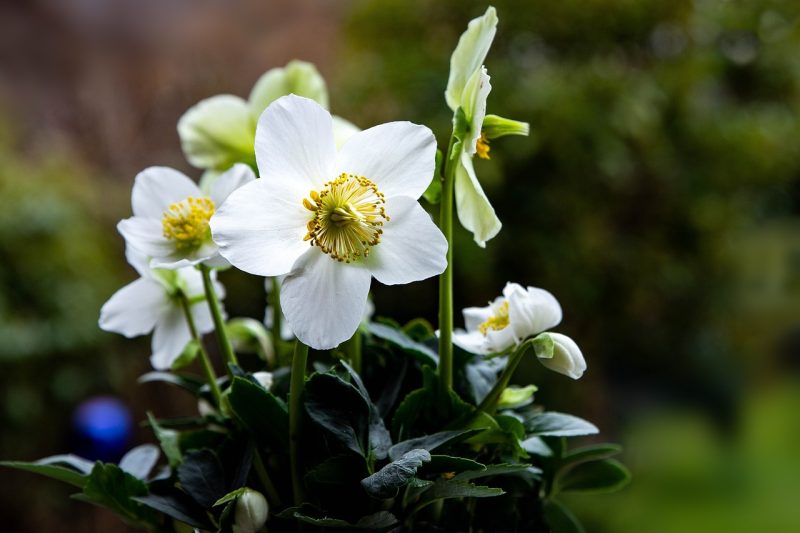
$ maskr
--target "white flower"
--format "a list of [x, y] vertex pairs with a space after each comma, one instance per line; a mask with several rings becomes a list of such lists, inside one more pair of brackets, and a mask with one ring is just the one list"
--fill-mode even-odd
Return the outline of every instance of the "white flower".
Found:
[[559, 324], [562, 318], [562, 310], [559, 303], [551, 293], [543, 289], [531, 287], [525, 288], [515, 283], [506, 283], [502, 295], [485, 307], [471, 307], [463, 310], [466, 329], [454, 331], [454, 343], [463, 349], [473, 353], [484, 354], [495, 354], [507, 352], [529, 338], [538, 335], [534, 346], [538, 357], [544, 366], [576, 379], [581, 376], [586, 367], [582, 354], [575, 343], [567, 336], [553, 332], [542, 333]]
[[228, 266], [219, 255], [218, 246], [212, 241], [208, 223], [212, 215], [232, 192], [241, 186], [256, 179], [254, 173], [247, 165], [237, 164], [214, 181], [207, 196], [189, 177], [176, 170], [165, 167], [150, 167], [137, 175], [133, 186], [132, 201], [133, 217], [120, 221], [118, 228], [128, 244], [151, 259], [151, 267], [173, 269], [203, 263], [212, 266]]
[[[174, 270], [151, 269], [145, 256], [128, 246], [125, 256], [141, 277], [117, 291], [103, 306], [100, 313], [99, 325], [102, 330], [118, 333], [130, 338], [153, 333], [151, 363], [153, 367], [159, 370], [169, 369], [192, 338], [179, 295], [184, 294], [190, 303], [190, 309], [199, 335], [214, 330], [213, 320], [205, 300], [201, 274], [193, 266]], [[218, 293], [222, 293], [222, 287], [217, 284]]]
[[[484, 159], [489, 159], [489, 140], [504, 135], [528, 135], [528, 124], [486, 114], [488, 96], [491, 89], [490, 78], [483, 64], [495, 36], [498, 20], [494, 7], [489, 7], [484, 15], [470, 21], [467, 29], [462, 35], [451, 57], [449, 77], [445, 95], [448, 106], [455, 112], [460, 108], [464, 114], [466, 130], [462, 134], [462, 146], [455, 173], [455, 196], [458, 218], [462, 225], [473, 234], [475, 242], [482, 247], [501, 230], [502, 225], [481, 186], [475, 172], [472, 159], [475, 154]], [[494, 127], [499, 122], [503, 127]]]
[[253, 378], [266, 390], [270, 390], [274, 381], [272, 373], [267, 371], [260, 371], [252, 374]]
[[[268, 105], [281, 96], [292, 94], [311, 98], [324, 107], [328, 108], [328, 96], [325, 82], [313, 64], [301, 61], [291, 61], [284, 67], [270, 69], [256, 82], [247, 100], [234, 95], [219, 95], [203, 100], [191, 108], [180, 118], [177, 128], [185, 156], [192, 165], [198, 168], [221, 171], [238, 162], [255, 165], [254, 146], [256, 127], [259, 116]], [[338, 146], [359, 129], [344, 119], [334, 116], [334, 128]]]
[[405, 122], [386, 123], [355, 134], [337, 151], [330, 114], [312, 100], [292, 95], [275, 100], [260, 117], [256, 139], [256, 155], [261, 178], [235, 191], [211, 219], [212, 234], [223, 256], [235, 266], [247, 272], [265, 276], [287, 275], [281, 286], [281, 304], [287, 320], [298, 339], [316, 349], [330, 349], [351, 337], [362, 319], [372, 276], [384, 284], [403, 284], [440, 274], [446, 266], [446, 240], [417, 201], [430, 182], [435, 168], [435, 140], [429, 128]]
[[234, 513], [234, 520], [236, 528], [243, 533], [255, 533], [263, 527], [268, 517], [269, 506], [265, 497], [259, 492], [249, 488], [245, 488], [243, 493], [237, 498]]

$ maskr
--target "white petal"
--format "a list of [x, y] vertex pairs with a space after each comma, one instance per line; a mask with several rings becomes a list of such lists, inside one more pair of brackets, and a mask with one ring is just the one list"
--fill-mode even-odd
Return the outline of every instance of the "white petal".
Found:
[[373, 181], [387, 197], [398, 196], [406, 196], [416, 199], [420, 197], [434, 177], [436, 142], [432, 132], [427, 127], [406, 122], [392, 122], [373, 127], [355, 134], [344, 144], [338, 155], [336, 174], [345, 173], [363, 176]]
[[214, 203], [217, 210], [231, 193], [240, 187], [256, 179], [256, 177], [251, 168], [247, 164], [238, 163], [222, 174], [215, 178], [210, 188], [210, 197]]
[[582, 352], [574, 341], [566, 335], [551, 332], [549, 335], [554, 342], [554, 352], [552, 358], [540, 358], [539, 360], [545, 367], [565, 375], [574, 379], [579, 379], [583, 374], [587, 367]]
[[454, 112], [462, 103], [462, 94], [469, 78], [484, 62], [496, 33], [497, 19], [496, 12], [493, 7], [489, 7], [483, 16], [474, 19], [468, 24], [468, 28], [462, 35], [451, 57], [449, 77], [445, 96], [448, 105]]
[[490, 318], [493, 314], [492, 308], [489, 305], [484, 307], [471, 307], [462, 309], [465, 322], [465, 328], [469, 331], [477, 330], [480, 325]]
[[440, 230], [417, 201], [408, 197], [398, 196], [387, 200], [386, 210], [391, 218], [384, 226], [380, 243], [371, 248], [369, 257], [365, 262], [375, 278], [382, 283], [389, 285], [409, 283], [435, 276], [443, 272], [447, 264], [447, 242]]
[[490, 353], [500, 353], [504, 352], [518, 343], [521, 339], [516, 334], [512, 327], [506, 327], [499, 330], [488, 329], [486, 335], [486, 340], [488, 347]]
[[136, 271], [141, 277], [147, 278], [151, 278], [152, 274], [149, 265], [150, 261], [149, 257], [135, 248], [129, 245], [126, 245], [125, 253], [126, 259], [128, 262]]
[[474, 240], [479, 246], [484, 247], [486, 242], [498, 234], [502, 225], [477, 179], [469, 154], [463, 153], [461, 159], [461, 164], [456, 168], [455, 183], [455, 194], [457, 214], [462, 226], [473, 233]]
[[[206, 300], [196, 302], [192, 305], [191, 310], [196, 327], [199, 334], [204, 334], [212, 332], [215, 328], [213, 318], [210, 311], [210, 308]], [[223, 316], [225, 316], [224, 309], [223, 311]]]
[[471, 353], [480, 354], [486, 354], [490, 353], [486, 340], [486, 337], [478, 331], [474, 331], [466, 332], [462, 330], [455, 330], [453, 333], [453, 342], [461, 348]]
[[339, 263], [314, 247], [302, 256], [282, 284], [280, 296], [281, 304], [287, 320], [298, 339], [305, 344], [316, 349], [331, 349], [352, 336], [360, 323], [363, 316], [370, 285], [371, 277], [367, 269], [359, 265]]
[[332, 115], [334, 139], [337, 150], [341, 148], [348, 139], [361, 130], [352, 123], [336, 115]]
[[311, 246], [302, 239], [307, 232], [306, 225], [312, 214], [302, 206], [302, 196], [296, 197], [290, 188], [284, 187], [285, 182], [277, 181], [269, 182], [262, 178], [247, 184], [233, 192], [216, 212], [210, 221], [213, 239], [218, 244], [220, 252], [231, 264], [244, 271], [257, 275], [271, 276], [289, 273], [295, 261]]
[[483, 123], [486, 113], [487, 101], [488, 95], [491, 90], [490, 78], [485, 67], [480, 67], [473, 75], [468, 82], [465, 90], [462, 104], [465, 115], [469, 121], [469, 128], [468, 135], [464, 141], [464, 151], [472, 156], [476, 151], [477, 142], [481, 135]]
[[562, 310], [560, 305], [551, 293], [543, 289], [530, 287], [526, 290], [517, 285], [516, 287], [507, 287], [504, 293], [509, 303], [509, 313], [510, 327], [514, 330], [516, 335], [521, 339], [543, 332], [557, 325], [562, 320]]
[[336, 155], [331, 116], [328, 112], [313, 100], [293, 95], [280, 98], [269, 105], [259, 118], [255, 143], [256, 158], [261, 179], [272, 184], [282, 182], [294, 187], [304, 196], [312, 189], [319, 189], [326, 182], [333, 178], [333, 167]]
[[170, 204], [184, 200], [191, 196], [197, 197], [202, 195], [198, 186], [188, 177], [179, 171], [166, 167], [149, 167], [136, 176], [132, 194], [132, 207], [134, 216], [152, 218], [160, 220]]
[[142, 254], [147, 256], [160, 258], [169, 256], [175, 252], [175, 245], [163, 236], [163, 227], [160, 220], [153, 218], [147, 218], [135, 216], [118, 222], [117, 228], [124, 238], [128, 246], [132, 247]]
[[326, 109], [328, 108], [328, 97], [326, 83], [313, 64], [302, 61], [295, 60], [289, 62], [285, 67], [273, 68], [264, 73], [255, 84], [249, 96], [249, 103], [253, 116], [258, 117], [268, 105], [280, 97], [291, 94], [309, 98], [317, 102]]
[[99, 327], [104, 330], [118, 333], [130, 338], [146, 334], [152, 331], [160, 314], [169, 306], [169, 301], [163, 287], [156, 281], [145, 278], [140, 278], [117, 291], [103, 306], [100, 312]]
[[180, 355], [191, 339], [190, 331], [182, 310], [177, 306], [173, 305], [160, 319], [154, 330], [151, 345], [152, 349], [151, 364], [157, 370], [168, 370], [172, 364]]
[[253, 151], [255, 121], [248, 104], [242, 98], [231, 95], [218, 95], [202, 101], [192, 107], [180, 118], [177, 127], [183, 151], [189, 163], [198, 168], [223, 170], [236, 162], [250, 162], [254, 160]]

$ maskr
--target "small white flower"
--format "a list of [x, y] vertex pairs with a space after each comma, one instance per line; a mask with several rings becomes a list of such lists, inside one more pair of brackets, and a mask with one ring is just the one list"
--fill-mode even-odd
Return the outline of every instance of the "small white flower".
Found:
[[[203, 334], [214, 330], [213, 320], [205, 300], [201, 274], [193, 266], [174, 270], [151, 269], [145, 256], [128, 246], [125, 256], [141, 277], [117, 291], [103, 306], [100, 313], [99, 325], [102, 330], [118, 333], [130, 338], [153, 333], [151, 363], [153, 367], [159, 370], [169, 369], [192, 338], [181, 302], [178, 298], [179, 294], [185, 295], [191, 304], [190, 308], [198, 333]], [[222, 287], [217, 284], [218, 293], [222, 294]]]
[[252, 374], [253, 378], [255, 378], [261, 386], [267, 390], [270, 390], [274, 381], [272, 373], [267, 371], [260, 371]]
[[386, 123], [355, 134], [338, 151], [335, 145], [331, 115], [312, 100], [292, 95], [275, 100], [260, 117], [256, 139], [256, 155], [261, 178], [235, 191], [211, 219], [212, 234], [223, 256], [235, 266], [255, 275], [274, 276], [288, 274], [281, 286], [281, 304], [287, 320], [298, 339], [316, 349], [330, 349], [352, 336], [362, 319], [372, 276], [384, 284], [403, 284], [440, 274], [446, 266], [447, 241], [417, 201], [432, 179], [435, 165], [435, 140], [429, 128], [405, 122]]
[[237, 164], [214, 180], [208, 194], [203, 193], [196, 183], [177, 170], [165, 167], [150, 167], [137, 175], [133, 186], [132, 201], [133, 217], [120, 221], [118, 228], [129, 246], [150, 257], [152, 267], [172, 269], [203, 263], [209, 266], [227, 266], [211, 237], [209, 222], [212, 215], [232, 192], [241, 186], [255, 180], [255, 175], [248, 165]]
[[[525, 288], [515, 283], [506, 283], [502, 295], [485, 307], [471, 307], [463, 310], [466, 329], [454, 331], [454, 343], [463, 349], [476, 354], [497, 354], [507, 352], [527, 339], [540, 334], [541, 342], [535, 345], [538, 358], [546, 367], [576, 379], [581, 376], [586, 367], [582, 354], [575, 343], [567, 336], [556, 333], [542, 333], [559, 324], [562, 318], [562, 310], [559, 303], [551, 293], [543, 289], [531, 287]], [[547, 345], [550, 339], [553, 344], [552, 356], [539, 348]]]

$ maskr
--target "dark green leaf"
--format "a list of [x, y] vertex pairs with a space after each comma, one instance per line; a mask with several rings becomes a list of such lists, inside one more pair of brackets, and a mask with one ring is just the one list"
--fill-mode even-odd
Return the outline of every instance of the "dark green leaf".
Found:
[[369, 333], [386, 341], [411, 355], [421, 363], [427, 365], [435, 367], [438, 365], [438, 355], [432, 349], [425, 345], [412, 339], [403, 331], [384, 324], [374, 322], [370, 322], [368, 326]]
[[631, 475], [627, 468], [618, 461], [611, 459], [601, 459], [593, 461], [582, 463], [570, 468], [564, 473], [559, 472], [557, 479], [557, 487], [563, 491], [610, 492], [618, 490], [629, 482]]
[[225, 476], [222, 466], [217, 456], [212, 450], [204, 449], [200, 450], [193, 450], [187, 453], [182, 464], [178, 467], [177, 472], [182, 488], [198, 503], [205, 509], [211, 509], [216, 501], [226, 493]]
[[484, 430], [480, 429], [463, 429], [461, 430], [444, 431], [428, 435], [407, 440], [396, 444], [389, 449], [389, 455], [390, 459], [394, 460], [413, 449], [424, 449], [429, 451], [433, 451], [442, 446], [455, 442], [465, 440], [474, 435]]
[[368, 453], [369, 413], [369, 407], [367, 402], [355, 386], [332, 374], [315, 374], [306, 382], [305, 395], [305, 408], [311, 419], [330, 432], [337, 441], [348, 449], [365, 457]]
[[171, 467], [175, 468], [182, 460], [182, 453], [180, 447], [180, 434], [176, 431], [163, 428], [156, 420], [151, 413], [147, 413], [149, 422], [160, 445], [162, 450], [167, 458]]
[[544, 504], [544, 515], [546, 523], [554, 533], [585, 533], [584, 528], [577, 519], [564, 505], [557, 501], [553, 500], [547, 500]]
[[95, 462], [83, 458], [73, 454], [61, 454], [40, 459], [34, 462], [34, 464], [43, 465], [62, 465], [67, 466], [84, 474], [89, 475], [94, 467]]
[[480, 403], [490, 391], [496, 382], [498, 375], [504, 368], [507, 362], [507, 357], [488, 359], [478, 358], [474, 362], [468, 363], [465, 367], [465, 375], [473, 397], [476, 403]]
[[534, 473], [541, 473], [540, 469], [534, 467], [529, 464], [493, 464], [484, 466], [484, 469], [480, 470], [467, 471], [456, 475], [454, 479], [457, 480], [465, 480], [463, 481], [474, 479], [523, 471]]
[[595, 434], [599, 432], [598, 428], [589, 422], [575, 416], [556, 412], [544, 412], [532, 416], [525, 421], [525, 428], [529, 436], [549, 436], [568, 437]]
[[1, 461], [0, 465], [20, 470], [31, 472], [64, 482], [80, 488], [84, 487], [87, 481], [87, 475], [74, 469], [56, 464], [43, 464], [39, 462]]
[[498, 496], [505, 493], [502, 489], [483, 486], [475, 485], [467, 481], [451, 479], [453, 480], [437, 480], [424, 494], [424, 499], [429, 500], [468, 497], [475, 497], [477, 498]]
[[392, 527], [397, 524], [397, 519], [390, 513], [386, 511], [380, 511], [376, 513], [362, 517], [355, 523], [351, 523], [345, 520], [328, 516], [327, 514], [308, 504], [302, 504], [301, 506], [288, 508], [275, 516], [282, 518], [291, 518], [320, 527], [356, 529], [362, 530], [377, 531], [384, 530]]
[[222, 497], [217, 500], [213, 505], [215, 507], [232, 501], [238, 498], [248, 490], [251, 490], [246, 487], [241, 487], [237, 489], [228, 493]]
[[361, 394], [368, 406], [369, 414], [369, 425], [368, 432], [369, 448], [372, 454], [376, 459], [381, 460], [386, 459], [388, 451], [392, 444], [391, 437], [376, 406], [372, 401], [366, 388], [358, 375], [347, 362], [342, 361], [342, 364], [349, 374], [352, 382]]
[[213, 527], [209, 521], [205, 510], [186, 494], [176, 489], [168, 494], [151, 494], [132, 498], [133, 500], [173, 518], [174, 519], [187, 524], [192, 527], [204, 530], [209, 530]]
[[431, 455], [427, 450], [417, 449], [408, 452], [398, 459], [387, 465], [377, 472], [361, 481], [361, 485], [371, 497], [379, 499], [391, 498], [397, 495], [400, 488], [406, 485], [423, 463], [431, 460]]
[[174, 385], [184, 389], [197, 396], [205, 382], [201, 379], [189, 376], [173, 374], [174, 373], [159, 371], [153, 371], [140, 376], [138, 380], [139, 383], [162, 382]]
[[149, 474], [157, 462], [160, 455], [159, 447], [151, 444], [145, 444], [136, 447], [129, 451], [120, 461], [119, 466], [122, 470], [141, 480], [146, 480]]
[[259, 385], [245, 378], [234, 377], [228, 398], [235, 416], [252, 435], [260, 447], [269, 447], [288, 454], [289, 446], [288, 435], [289, 431], [288, 410], [284, 402]]
[[456, 473], [468, 471], [483, 471], [486, 467], [482, 464], [471, 459], [461, 457], [444, 455], [431, 455], [431, 462], [423, 466], [421, 470], [426, 474], [447, 473]]
[[97, 462], [94, 467], [81, 493], [73, 496], [77, 499], [88, 502], [108, 508], [129, 523], [136, 525], [154, 524], [156, 520], [155, 514], [149, 508], [134, 500], [134, 498], [146, 496], [148, 492], [148, 488], [144, 482], [125, 472], [116, 465]]
[[622, 448], [620, 445], [607, 443], [582, 447], [571, 450], [564, 455], [562, 459], [562, 465], [575, 464], [598, 459], [603, 459], [608, 458], [621, 452]]
[[320, 485], [327, 486], [325, 490], [329, 490], [331, 486], [341, 486], [345, 484], [353, 482], [357, 483], [368, 474], [364, 460], [361, 457], [350, 454], [331, 457], [318, 464], [307, 473], [305, 477], [306, 483], [310, 485]]
[[554, 453], [546, 444], [541, 437], [532, 437], [525, 440], [521, 443], [522, 447], [527, 453], [540, 456], [541, 457], [551, 457]]

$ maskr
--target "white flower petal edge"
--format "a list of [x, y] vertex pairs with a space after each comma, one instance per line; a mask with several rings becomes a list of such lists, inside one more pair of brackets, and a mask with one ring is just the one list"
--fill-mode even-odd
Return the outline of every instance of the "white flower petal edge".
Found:
[[237, 163], [228, 170], [216, 178], [211, 186], [208, 194], [218, 209], [231, 193], [245, 184], [255, 181], [256, 177], [252, 169], [247, 164]]
[[396, 197], [387, 201], [387, 210], [393, 218], [384, 225], [382, 243], [375, 247], [366, 262], [373, 276], [382, 283], [387, 285], [404, 284], [438, 275], [446, 268], [447, 241], [430, 216], [415, 199], [404, 197]]
[[337, 150], [341, 149], [341, 148], [347, 140], [355, 134], [361, 131], [357, 126], [345, 119], [335, 115], [332, 115], [334, 139]]
[[99, 327], [104, 330], [118, 333], [130, 338], [146, 334], [152, 331], [160, 317], [169, 307], [170, 303], [162, 285], [154, 279], [140, 278], [119, 289], [103, 306], [100, 312]]
[[462, 103], [462, 94], [469, 78], [483, 63], [488, 53], [495, 35], [498, 19], [494, 7], [490, 6], [483, 16], [476, 18], [469, 22], [467, 30], [462, 34], [450, 60], [450, 72], [445, 97], [448, 105], [454, 112]]
[[469, 135], [464, 141], [464, 151], [473, 156], [477, 150], [477, 143], [482, 133], [483, 122], [486, 115], [487, 101], [488, 95], [491, 90], [490, 77], [487, 72], [486, 68], [482, 66], [472, 75], [464, 91], [464, 99], [462, 105], [464, 109], [465, 116], [469, 118]]
[[307, 195], [309, 190], [322, 187], [325, 182], [333, 178], [333, 167], [336, 155], [331, 114], [312, 100], [290, 94], [276, 100], [266, 108], [259, 119], [256, 133], [255, 150], [261, 180], [268, 182], [283, 182], [293, 185], [301, 195]]
[[344, 267], [315, 248], [305, 253], [298, 261], [282, 285], [280, 297], [283, 311], [295, 334], [301, 342], [316, 349], [330, 349], [350, 338], [357, 328], [363, 317], [371, 281], [371, 275], [368, 269], [353, 265]]
[[212, 217], [210, 223], [213, 238], [219, 247], [221, 255], [238, 268], [254, 275], [271, 276], [286, 274], [302, 254], [309, 250], [309, 243], [303, 240], [309, 215], [302, 203], [303, 195], [309, 194], [307, 190], [298, 195], [295, 187], [287, 181], [267, 180], [260, 178], [234, 191]]
[[508, 283], [503, 291], [504, 296], [508, 303], [509, 322], [516, 335], [520, 339], [543, 332], [554, 327], [562, 321], [562, 310], [560, 304], [550, 292], [540, 288], [529, 287], [526, 289], [515, 283]]
[[463, 227], [473, 233], [474, 241], [481, 247], [485, 247], [487, 242], [499, 233], [502, 225], [480, 184], [475, 173], [471, 157], [466, 152], [462, 152], [459, 164], [456, 169], [455, 176], [455, 195], [457, 216]]
[[431, 130], [427, 127], [406, 122], [393, 122], [376, 126], [354, 134], [343, 146], [338, 155], [336, 174], [345, 173], [365, 176], [377, 184], [380, 190], [389, 198], [400, 195], [418, 199], [429, 185], [435, 172], [435, 160], [436, 142]]
[[567, 336], [562, 334], [552, 332], [548, 334], [553, 341], [554, 345], [553, 358], [539, 358], [540, 363], [549, 369], [565, 375], [573, 379], [579, 379], [583, 374], [587, 367], [585, 360], [581, 351], [575, 342]]
[[132, 209], [134, 217], [155, 218], [160, 219], [170, 204], [181, 201], [190, 196], [202, 196], [199, 187], [188, 177], [182, 173], [172, 168], [155, 166], [147, 168], [139, 173], [135, 178], [132, 194]]

